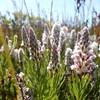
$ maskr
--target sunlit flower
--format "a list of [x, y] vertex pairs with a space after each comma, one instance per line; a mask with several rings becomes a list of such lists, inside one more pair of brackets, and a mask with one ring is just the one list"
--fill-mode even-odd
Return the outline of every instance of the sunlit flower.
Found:
[[50, 38], [51, 52], [50, 59], [49, 63], [47, 67], [47, 69], [51, 69], [50, 70], [52, 69], [57, 70], [60, 66], [60, 60], [59, 62], [60, 59], [58, 47], [59, 43], [59, 42], [60, 28], [61, 30], [60, 24], [56, 23], [55, 23], [52, 28], [51, 35], [50, 33]]
[[45, 24], [44, 27], [44, 31], [42, 37], [42, 43], [43, 45], [47, 45], [48, 44], [49, 34], [50, 34], [49, 31], [47, 24]]
[[46, 48], [48, 45], [49, 38], [50, 32], [48, 27], [46, 23], [44, 26], [44, 31], [42, 35], [42, 41], [41, 52], [44, 52]]
[[96, 65], [94, 62], [94, 60], [96, 57], [94, 50], [94, 48], [90, 48], [90, 44], [91, 46], [89, 38], [88, 28], [84, 27], [86, 28], [83, 28], [83, 30], [80, 30], [82, 31], [78, 34], [78, 38], [76, 44], [75, 44], [73, 52], [71, 57], [73, 61], [74, 65], [73, 63], [70, 68], [71, 68], [71, 70], [77, 71], [75, 72], [79, 74], [86, 73], [92, 73], [92, 72], [94, 69]]
[[56, 70], [60, 67], [60, 65], [59, 58], [57, 48], [57, 46], [54, 42], [52, 45], [51, 51], [51, 55], [49, 63], [47, 67], [47, 70], [53, 70], [51, 69]]
[[30, 27], [29, 30], [29, 34], [30, 46], [30, 50], [32, 57], [33, 60], [38, 60], [40, 58], [39, 49], [38, 41], [34, 31], [32, 27]]
[[58, 51], [61, 51], [62, 47], [66, 41], [67, 37], [68, 28], [65, 26], [63, 26], [60, 31], [58, 44]]
[[59, 39], [60, 31], [60, 27], [61, 29], [60, 24], [56, 23], [55, 23], [52, 28], [50, 38], [51, 47], [54, 41], [57, 46], [58, 46]]

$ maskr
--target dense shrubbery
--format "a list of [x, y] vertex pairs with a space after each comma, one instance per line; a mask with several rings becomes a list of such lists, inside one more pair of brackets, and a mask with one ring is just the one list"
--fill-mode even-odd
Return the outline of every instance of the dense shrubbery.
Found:
[[[96, 23], [96, 18], [92, 18], [92, 27], [88, 28], [86, 23], [80, 23], [74, 22], [75, 26], [70, 22], [64, 22], [60, 25], [59, 23], [50, 22], [53, 20], [47, 21], [38, 17], [34, 17], [33, 15], [29, 16], [29, 14], [24, 14], [21, 12], [15, 11], [13, 15], [12, 19], [8, 19], [4, 16], [0, 15], [0, 100], [99, 100], [100, 98], [100, 42], [100, 25]], [[85, 3], [85, 0], [76, 0], [77, 6], [77, 10], [80, 12], [81, 2]], [[52, 10], [51, 13], [52, 15]]]
[[[92, 36], [90, 35], [89, 28], [85, 27], [79, 31], [79, 33], [74, 30], [70, 32], [69, 32], [67, 27], [65, 26], [60, 26], [60, 24], [54, 24], [51, 30], [50, 31], [47, 25], [48, 24], [43, 24], [41, 28], [43, 29], [44, 26], [44, 31], [41, 35], [41, 39], [35, 34], [36, 30], [34, 31], [32, 27], [29, 25], [21, 25], [18, 30], [20, 32], [18, 33], [12, 30], [13, 28], [9, 29], [6, 31], [7, 28], [1, 28], [5, 26], [0, 26], [0, 80], [0, 99], [5, 100], [68, 100], [88, 100], [86, 99], [95, 100], [99, 100], [100, 98], [100, 73], [99, 75], [100, 67], [100, 56], [99, 52], [100, 46], [99, 42], [96, 42], [96, 40], [91, 40]], [[14, 33], [11, 35], [12, 31]]]

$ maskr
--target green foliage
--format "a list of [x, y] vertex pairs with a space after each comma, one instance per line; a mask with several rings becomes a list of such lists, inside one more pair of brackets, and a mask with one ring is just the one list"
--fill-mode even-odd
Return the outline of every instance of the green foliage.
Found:
[[60, 85], [61, 86], [63, 82], [62, 78], [63, 80], [64, 69], [62, 68], [56, 73], [50, 72], [49, 74], [47, 71], [47, 67], [46, 69], [48, 62], [49, 58], [48, 57], [48, 53], [46, 52], [43, 58], [40, 62], [34, 62], [30, 60], [27, 58], [24, 59], [25, 66], [22, 67], [24, 67], [24, 71], [26, 76], [26, 78], [28, 81], [26, 83], [29, 88], [31, 88], [32, 92], [34, 96], [35, 100], [58, 100], [59, 93], [60, 89]]
[[15, 77], [15, 70], [14, 70], [10, 55], [9, 55], [8, 51], [8, 47], [5, 40], [4, 39], [3, 33], [1, 27], [0, 28], [0, 41], [2, 45], [3, 43], [4, 48], [4, 52], [0, 53], [0, 98], [2, 98], [2, 100], [7, 100], [5, 99], [10, 100], [15, 100], [13, 99], [17, 98], [18, 90], [17, 92], [18, 88], [17, 83]]
[[74, 73], [72, 73], [71, 77], [68, 78], [68, 89], [69, 87], [68, 91], [69, 89], [68, 100], [86, 100], [87, 97], [89, 92], [90, 92], [92, 87], [90, 89], [88, 88], [90, 84], [90, 76], [88, 75], [84, 75], [81, 77], [79, 76]]
[[[92, 80], [91, 76], [87, 74], [85, 75], [80, 76], [72, 72], [67, 76], [65, 72], [65, 66], [63, 61], [64, 57], [64, 55], [62, 52], [61, 57], [61, 67], [58, 71], [48, 72], [47, 71], [47, 66], [49, 62], [50, 54], [49, 56], [50, 51], [46, 51], [42, 56], [41, 60], [34, 61], [30, 60], [26, 52], [25, 54], [22, 58], [22, 62], [20, 63], [11, 58], [11, 57], [9, 54], [9, 52], [7, 44], [4, 39], [4, 36], [0, 27], [0, 46], [4, 44], [4, 48], [5, 52], [4, 53], [0, 53], [0, 100], [12, 100], [16, 99], [17, 100], [22, 100], [18, 98], [22, 97], [21, 96], [21, 91], [19, 90], [19, 86], [17, 81], [16, 78], [16, 74], [18, 71], [19, 70], [25, 73], [25, 78], [24, 76], [25, 84], [31, 91], [30, 95], [32, 95], [33, 99], [36, 100], [99, 100], [100, 98], [100, 59], [98, 56], [95, 61], [99, 66], [96, 69], [96, 76], [94, 80]], [[25, 13], [25, 15], [21, 13], [17, 12], [15, 12], [14, 14], [13, 12], [14, 18], [12, 24], [12, 30], [13, 34], [12, 37], [10, 37], [13, 41], [14, 48], [18, 48], [20, 46], [18, 46], [21, 42], [20, 30], [22, 25], [23, 25], [25, 20], [27, 16]], [[42, 20], [38, 17], [30, 16], [30, 21], [33, 28], [34, 26], [36, 34], [39, 40], [40, 40], [41, 36], [41, 34], [43, 31], [43, 27], [35, 27], [35, 22], [38, 20]], [[7, 20], [6, 17], [1, 16], [1, 17], [4, 21], [5, 24], [10, 24], [11, 22], [11, 20]], [[18, 37], [18, 41], [15, 36], [17, 33]], [[78, 30], [76, 31], [80, 30], [80, 27], [75, 29]]]

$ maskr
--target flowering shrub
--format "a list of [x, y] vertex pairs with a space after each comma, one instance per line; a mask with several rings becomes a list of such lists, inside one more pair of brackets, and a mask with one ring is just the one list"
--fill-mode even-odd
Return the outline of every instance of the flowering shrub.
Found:
[[86, 26], [79, 32], [74, 31], [73, 29], [70, 33], [66, 26], [61, 26], [60, 24], [56, 23], [55, 23], [50, 31], [47, 24], [44, 25], [44, 31], [42, 35], [42, 39], [38, 41], [36, 33], [32, 27], [27, 25], [22, 27], [20, 36], [22, 41], [18, 42], [18, 38], [19, 38], [16, 34], [12, 37], [8, 36], [4, 37], [4, 33], [2, 32], [2, 28], [0, 28], [0, 45], [1, 43], [0, 52], [0, 99], [5, 100], [75, 100], [89, 100], [87, 99], [95, 100], [99, 100], [100, 98], [100, 83], [99, 85], [100, 78], [99, 69], [100, 61], [99, 59], [100, 51], [98, 47], [100, 46], [96, 41], [91, 41], [90, 36], [89, 30]]

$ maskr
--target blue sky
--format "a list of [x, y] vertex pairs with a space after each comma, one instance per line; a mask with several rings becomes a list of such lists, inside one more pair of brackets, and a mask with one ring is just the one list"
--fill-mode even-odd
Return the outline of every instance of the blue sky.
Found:
[[[75, 0], [54, 0], [53, 5], [53, 16], [55, 19], [56, 20], [57, 20], [57, 16], [59, 16], [59, 20], [61, 20], [63, 15], [63, 17], [68, 17], [68, 18], [72, 17], [73, 18], [75, 14]], [[34, 15], [38, 15], [37, 5], [37, 1], [40, 5], [40, 16], [44, 16], [46, 14], [49, 19], [50, 12], [51, 0], [25, 0], [27, 4], [28, 10], [31, 12], [32, 11]], [[21, 4], [23, 4], [23, 0], [0, 0], [0, 10], [2, 14], [6, 14], [7, 10], [8, 11], [12, 12], [17, 8], [17, 10], [23, 9], [23, 12], [27, 11], [26, 10], [24, 6]], [[87, 2], [86, 1], [85, 11], [85, 13], [86, 11], [85, 16], [88, 16], [89, 18], [91, 17], [91, 13], [93, 6], [97, 12], [100, 12], [100, 0], [86, 0]], [[12, 1], [16, 1], [16, 3], [17, 7], [15, 8], [13, 5]], [[87, 10], [89, 6], [90, 1], [92, 1], [91, 6], [88, 12], [88, 10]]]

